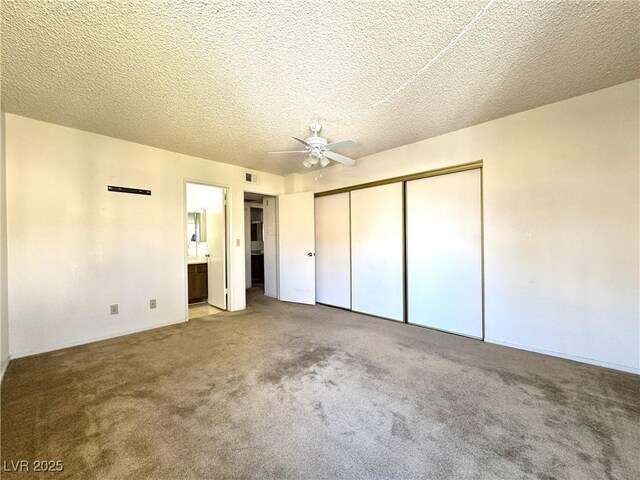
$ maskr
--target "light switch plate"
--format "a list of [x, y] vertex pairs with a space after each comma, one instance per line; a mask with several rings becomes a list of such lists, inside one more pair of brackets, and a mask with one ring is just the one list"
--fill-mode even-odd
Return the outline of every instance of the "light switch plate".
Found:
[[156, 299], [151, 299], [150, 302], [150, 309], [155, 309], [157, 307], [157, 303]]

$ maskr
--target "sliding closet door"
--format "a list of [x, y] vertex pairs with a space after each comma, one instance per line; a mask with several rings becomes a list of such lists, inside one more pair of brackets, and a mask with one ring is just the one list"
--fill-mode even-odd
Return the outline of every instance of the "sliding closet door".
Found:
[[482, 299], [481, 174], [479, 169], [466, 171], [410, 181], [406, 183], [406, 215], [408, 322], [482, 339], [483, 333]]
[[315, 198], [316, 270], [316, 301], [325, 304], [350, 309], [351, 305], [350, 237], [350, 217], [349, 192]]
[[403, 187], [401, 183], [380, 186], [351, 191], [351, 221], [352, 291], [352, 310], [402, 321], [404, 316], [403, 267]]

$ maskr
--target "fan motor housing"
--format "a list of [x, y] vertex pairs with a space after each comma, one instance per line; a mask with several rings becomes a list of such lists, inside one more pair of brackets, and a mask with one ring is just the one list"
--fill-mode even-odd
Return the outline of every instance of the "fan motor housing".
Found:
[[324, 147], [328, 143], [326, 139], [322, 137], [317, 136], [313, 136], [306, 138], [304, 141], [313, 147]]

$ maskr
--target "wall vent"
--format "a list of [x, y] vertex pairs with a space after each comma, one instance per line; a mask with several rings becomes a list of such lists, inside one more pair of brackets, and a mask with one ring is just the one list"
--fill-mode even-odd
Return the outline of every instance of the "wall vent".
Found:
[[249, 172], [245, 172], [244, 174], [244, 178], [245, 182], [250, 183], [257, 184], [258, 182], [258, 176], [254, 173]]

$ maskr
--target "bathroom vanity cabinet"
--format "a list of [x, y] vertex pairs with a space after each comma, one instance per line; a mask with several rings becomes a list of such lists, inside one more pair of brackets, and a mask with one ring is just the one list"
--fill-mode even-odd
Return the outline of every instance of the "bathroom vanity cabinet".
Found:
[[207, 263], [199, 263], [195, 264], [188, 264], [188, 300], [190, 304], [193, 303], [203, 302], [207, 300], [208, 296], [208, 270]]

